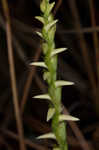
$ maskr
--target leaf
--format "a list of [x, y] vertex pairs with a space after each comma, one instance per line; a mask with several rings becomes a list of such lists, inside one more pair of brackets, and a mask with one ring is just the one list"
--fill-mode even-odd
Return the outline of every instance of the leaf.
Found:
[[79, 121], [79, 119], [75, 117], [68, 115], [60, 115], [59, 118], [60, 121]]
[[43, 62], [34, 62], [29, 64], [32, 65], [42, 67], [47, 68], [46, 64]]
[[42, 39], [43, 37], [43, 36], [41, 32], [36, 31], [37, 35], [39, 35]]
[[44, 24], [45, 23], [44, 18], [40, 16], [36, 16], [35, 18]]
[[55, 82], [56, 87], [64, 86], [73, 85], [75, 83], [67, 81], [60, 80]]
[[55, 112], [55, 108], [52, 108], [52, 107], [48, 109], [47, 117], [47, 121], [49, 121], [53, 116]]
[[33, 98], [40, 99], [46, 99], [51, 100], [50, 96], [47, 94], [41, 94], [43, 95], [38, 95], [33, 97]]
[[42, 135], [36, 138], [39, 139], [56, 139], [55, 135], [52, 133], [49, 133]]
[[60, 48], [53, 50], [51, 54], [51, 56], [53, 56], [66, 50], [68, 49], [66, 48]]
[[47, 31], [55, 24], [57, 24], [55, 23], [59, 20], [55, 20], [49, 23], [49, 24], [45, 26], [45, 30]]

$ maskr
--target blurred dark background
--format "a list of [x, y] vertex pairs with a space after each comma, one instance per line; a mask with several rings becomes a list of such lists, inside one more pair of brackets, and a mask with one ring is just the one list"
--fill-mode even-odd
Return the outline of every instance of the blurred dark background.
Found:
[[[68, 50], [59, 55], [58, 68], [58, 78], [61, 79], [71, 81], [75, 83], [73, 86], [63, 87], [62, 96], [62, 101], [65, 109], [72, 115], [81, 119], [73, 126], [67, 123], [67, 136], [70, 150], [88, 150], [88, 148], [84, 149], [82, 145], [83, 145], [83, 140], [87, 144], [89, 144], [90, 150], [99, 150], [99, 82], [99, 33], [99, 0], [78, 0], [57, 0], [53, 13], [58, 20], [55, 41], [57, 47], [64, 47], [68, 48]], [[30, 62], [42, 60], [43, 56], [41, 50], [41, 39], [36, 35], [36, 31], [41, 30], [42, 24], [34, 18], [42, 13], [39, 11], [40, 0], [8, 0], [8, 4], [11, 18], [12, 42], [14, 56], [15, 70], [17, 83], [18, 95], [20, 111], [21, 112], [25, 138], [28, 139], [27, 145], [27, 149], [43, 149], [37, 145], [44, 146], [45, 149], [51, 149], [55, 141], [43, 140], [40, 141], [36, 139], [36, 136], [50, 131], [50, 121], [48, 124], [46, 121], [46, 116], [48, 108], [48, 103], [41, 100], [39, 101], [32, 98], [36, 94], [44, 93], [47, 91], [47, 87], [43, 80], [42, 75], [42, 69], [40, 68], [30, 67]], [[8, 50], [7, 45], [5, 16], [3, 10], [1, 2], [0, 3], [0, 129], [1, 133], [0, 138], [0, 149], [4, 150], [18, 149], [18, 137], [16, 123], [16, 119], [14, 113], [12, 90], [11, 85], [9, 68], [8, 57]], [[82, 134], [84, 139], [79, 142], [77, 135], [81, 139]], [[76, 132], [75, 127], [78, 129]], [[78, 130], [80, 134], [79, 136]]]

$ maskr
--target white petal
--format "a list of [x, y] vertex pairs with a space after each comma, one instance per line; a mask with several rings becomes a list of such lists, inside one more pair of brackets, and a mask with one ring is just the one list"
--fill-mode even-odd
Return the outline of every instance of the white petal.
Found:
[[35, 18], [44, 24], [45, 22], [44, 23], [44, 18], [40, 16], [36, 16]]
[[66, 48], [58, 48], [60, 49], [56, 49], [52, 51], [51, 56], [53, 56], [66, 50], [68, 49]]
[[65, 86], [69, 85], [73, 85], [75, 83], [67, 81], [60, 80], [55, 82], [56, 87]]
[[79, 119], [75, 117], [68, 115], [60, 115], [59, 118], [60, 121], [79, 121]]
[[47, 68], [46, 64], [43, 62], [34, 62], [29, 64], [32, 65], [42, 67]]
[[42, 33], [37, 31], [36, 33], [42, 38], [43, 38], [43, 37]]
[[56, 139], [55, 135], [52, 133], [49, 133], [42, 135], [36, 138], [39, 139]]
[[33, 97], [33, 98], [40, 99], [46, 99], [51, 100], [50, 96], [47, 94], [41, 94], [43, 95], [38, 95]]

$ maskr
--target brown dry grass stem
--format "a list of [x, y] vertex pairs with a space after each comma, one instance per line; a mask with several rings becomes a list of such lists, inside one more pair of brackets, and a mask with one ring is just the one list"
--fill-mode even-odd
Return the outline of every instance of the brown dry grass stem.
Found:
[[80, 33], [78, 34], [83, 33], [88, 33], [99, 32], [99, 27], [97, 26], [95, 27], [88, 27], [80, 28], [80, 30], [76, 29], [71, 29], [67, 30], [69, 29], [65, 30], [61, 29], [62, 30], [58, 33], [63, 34], [75, 34]]
[[[91, 86], [93, 94], [93, 98], [94, 104], [97, 103], [97, 96], [96, 98], [97, 93], [97, 89], [96, 85], [95, 76], [92, 68], [90, 59], [88, 51], [88, 47], [87, 47], [85, 39], [83, 34], [81, 33], [77, 33], [77, 37], [79, 38], [79, 43], [77, 44], [80, 44], [82, 54], [85, 65], [88, 75], [88, 76]], [[81, 30], [81, 25], [79, 20], [80, 20], [76, 6], [76, 4], [74, 0], [70, 1], [71, 0], [68, 0], [69, 5], [74, 19], [75, 21], [74, 25], [76, 30], [82, 31]]]
[[54, 16], [55, 16], [62, 3], [62, 0], [58, 0], [58, 2], [57, 2], [53, 12]]
[[[27, 99], [28, 95], [32, 81], [36, 71], [36, 67], [33, 66], [33, 69], [30, 70], [26, 83], [24, 87], [24, 90], [21, 104], [21, 113], [25, 112], [24, 111], [24, 109]], [[35, 55], [33, 60], [34, 62], [38, 61], [39, 58], [41, 53], [41, 49], [39, 46], [38, 50]]]
[[[24, 141], [25, 144], [34, 149], [39, 150], [48, 150], [48, 148], [39, 144], [37, 144], [33, 142], [32, 142], [29, 140], [25, 138]], [[13, 138], [11, 139], [19, 140], [19, 135], [17, 135], [11, 131], [10, 131], [6, 129], [1, 129], [2, 133], [7, 136]]]
[[[96, 65], [97, 79], [98, 83], [97, 81], [97, 90], [96, 97], [97, 101], [96, 99], [95, 104], [96, 112], [99, 118], [99, 100], [98, 102], [99, 96], [98, 92], [99, 88], [99, 46], [98, 41], [99, 43], [98, 34], [95, 30], [95, 33], [94, 31], [92, 35], [93, 35], [94, 48], [95, 50], [96, 61]], [[90, 9], [91, 21], [92, 27], [96, 27], [95, 15], [94, 4], [93, 0], [90, 0], [89, 5]]]
[[11, 146], [8, 144], [7, 140], [5, 140], [4, 136], [1, 135], [0, 137], [0, 149], [2, 146], [1, 145], [5, 145], [4, 146], [7, 150], [13, 150]]
[[9, 67], [10, 71], [11, 85], [12, 87], [13, 101], [15, 114], [17, 125], [18, 132], [19, 134], [20, 150], [26, 150], [26, 148], [24, 142], [23, 130], [22, 121], [19, 109], [18, 100], [18, 96], [16, 82], [15, 70], [14, 61], [13, 55], [12, 40], [11, 28], [10, 21], [10, 17], [9, 12], [8, 5], [6, 0], [2, 0], [2, 4], [4, 12], [4, 14], [6, 18], [6, 33], [7, 41], [8, 51], [8, 55]]
[[[92, 36], [93, 34], [93, 39], [94, 45], [96, 56], [96, 63], [97, 67], [96, 65], [97, 69], [96, 67], [97, 70], [97, 74], [98, 81], [99, 83], [99, 60], [98, 62], [99, 56], [99, 46], [98, 41], [99, 43], [98, 34], [96, 30], [95, 32], [93, 32]], [[90, 0], [89, 5], [90, 9], [91, 21], [92, 27], [95, 28], [96, 26], [95, 15], [94, 4], [93, 0]]]

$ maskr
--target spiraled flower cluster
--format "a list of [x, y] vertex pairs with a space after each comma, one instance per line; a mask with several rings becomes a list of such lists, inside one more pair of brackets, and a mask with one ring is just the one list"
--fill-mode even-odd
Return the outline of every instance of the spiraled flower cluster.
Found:
[[72, 82], [64, 81], [61, 80], [57, 81], [57, 54], [58, 54], [66, 50], [66, 48], [60, 48], [56, 49], [55, 47], [54, 36], [55, 38], [56, 24], [57, 20], [54, 20], [53, 16], [51, 12], [55, 4], [53, 1], [53, 3], [49, 3], [49, 0], [42, 0], [40, 7], [42, 14], [42, 16], [37, 16], [36, 19], [38, 19], [43, 25], [42, 31], [37, 33], [43, 40], [42, 47], [44, 58], [44, 62], [35, 62], [31, 63], [31, 65], [40, 66], [40, 67], [44, 67], [44, 70], [43, 79], [47, 82], [48, 86], [48, 94], [38, 95], [33, 98], [43, 99], [44, 100], [49, 100], [50, 103], [47, 116], [47, 120], [48, 122], [51, 118], [52, 120], [52, 133], [49, 133], [39, 136], [38, 139], [49, 138], [53, 139], [57, 141], [57, 145], [52, 149], [57, 150], [67, 150], [66, 135], [66, 130], [65, 125], [66, 127], [65, 121], [67, 120], [71, 120], [75, 121], [78, 120], [77, 118], [67, 115], [62, 114], [61, 99], [61, 87], [66, 85], [70, 85], [74, 84]]

